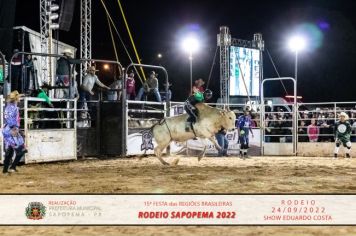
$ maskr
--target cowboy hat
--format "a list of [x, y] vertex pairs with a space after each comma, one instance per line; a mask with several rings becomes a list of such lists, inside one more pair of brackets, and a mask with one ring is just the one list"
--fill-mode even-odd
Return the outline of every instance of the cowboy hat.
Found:
[[21, 96], [22, 98], [24, 95], [25, 94], [21, 94], [16, 90], [12, 91], [7, 97], [7, 101], [9, 102], [12, 102], [19, 101]]
[[200, 79], [195, 80], [195, 84], [200, 83], [202, 84], [200, 85], [204, 85], [205, 83], [203, 79], [199, 78]]
[[347, 119], [348, 121], [349, 117], [345, 112], [341, 112], [339, 115], [340, 117], [343, 116], [344, 116], [346, 121]]
[[94, 66], [90, 66], [88, 69], [88, 71], [96, 71], [100, 71], [95, 69], [97, 68]]
[[156, 76], [158, 76], [158, 75], [155, 71], [151, 71], [149, 74], [149, 75], [153, 75], [152, 74]]
[[68, 48], [67, 48], [63, 50], [62, 53], [64, 55], [69, 55], [73, 56], [74, 54], [72, 50]]

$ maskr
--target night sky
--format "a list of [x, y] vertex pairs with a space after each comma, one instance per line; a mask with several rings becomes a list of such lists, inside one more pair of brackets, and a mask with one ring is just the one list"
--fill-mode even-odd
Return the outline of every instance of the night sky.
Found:
[[[188, 56], [182, 52], [180, 45], [180, 39], [185, 30], [194, 29], [200, 36], [202, 47], [194, 57], [193, 64], [193, 79], [202, 78], [207, 81], [216, 48], [216, 35], [222, 25], [229, 26], [232, 37], [251, 40], [254, 33], [259, 32], [263, 34], [266, 48], [272, 57], [281, 76], [294, 76], [294, 54], [286, 47], [288, 37], [295, 32], [308, 36], [308, 49], [299, 54], [298, 94], [303, 96], [303, 101], [307, 102], [328, 101], [354, 101], [356, 88], [355, 76], [356, 62], [356, 17], [352, 7], [353, 1], [332, 0], [308, 1], [228, 1], [224, 0], [214, 1], [196, 1], [150, 0], [146, 1], [132, 0], [122, 0], [122, 4], [140, 56], [143, 64], [161, 64], [168, 70], [173, 92], [173, 100], [182, 100], [188, 95], [189, 87], [189, 65]], [[92, 0], [93, 7], [92, 50], [93, 58], [104, 59], [115, 59], [105, 14], [100, 0]], [[24, 25], [39, 32], [39, 0], [17, 0], [17, 7], [15, 25]], [[59, 40], [75, 46], [79, 49], [80, 35], [80, 0], [76, 0], [75, 14], [70, 32], [59, 31]], [[124, 23], [116, 0], [105, 0], [105, 1], [123, 39], [134, 59], [134, 55]], [[209, 86], [214, 92], [215, 98], [219, 97], [219, 62], [217, 57], [216, 63]], [[266, 50], [264, 56], [264, 78], [277, 77]], [[285, 92], [280, 83], [275, 83], [267, 87], [267, 96], [284, 96]], [[120, 61], [123, 66], [127, 66], [129, 61], [117, 37], [115, 36]], [[287, 92], [292, 93], [291, 86], [287, 83]], [[157, 59], [157, 53], [161, 53], [163, 58]], [[164, 78], [162, 73], [159, 80]]]

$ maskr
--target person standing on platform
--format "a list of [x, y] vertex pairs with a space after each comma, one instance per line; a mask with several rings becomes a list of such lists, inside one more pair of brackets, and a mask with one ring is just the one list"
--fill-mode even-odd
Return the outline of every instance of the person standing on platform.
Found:
[[136, 98], [136, 100], [141, 101], [144, 93], [148, 93], [153, 92], [154, 96], [155, 94], [156, 100], [157, 102], [161, 102], [161, 97], [159, 93], [159, 86], [157, 76], [158, 75], [154, 72], [156, 71], [151, 71], [147, 80], [140, 89]]
[[136, 95], [136, 89], [134, 76], [134, 72], [132, 70], [128, 76], [127, 75], [126, 82], [126, 96], [127, 100], [135, 99]]
[[95, 84], [96, 84], [101, 87], [109, 90], [110, 88], [101, 82], [95, 74], [96, 70], [95, 66], [91, 66], [88, 70], [88, 72], [85, 77], [84, 76], [83, 82], [80, 87], [79, 98], [79, 102], [78, 109], [83, 109], [85, 102], [90, 100], [92, 95], [94, 95], [94, 93], [92, 90]]
[[64, 49], [66, 50], [63, 50], [63, 56], [65, 57], [60, 57], [57, 61], [57, 67], [56, 71], [57, 77], [56, 82], [57, 86], [61, 86], [68, 87], [63, 90], [64, 98], [70, 98], [70, 89], [72, 77], [72, 69], [71, 65], [74, 64], [79, 64], [82, 62], [81, 61], [77, 59], [73, 59], [74, 54], [73, 54], [72, 50], [68, 49]]

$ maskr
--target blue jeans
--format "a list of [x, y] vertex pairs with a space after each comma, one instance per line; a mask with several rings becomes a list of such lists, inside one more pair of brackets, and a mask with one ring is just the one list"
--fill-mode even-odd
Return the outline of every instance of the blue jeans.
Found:
[[91, 97], [90, 93], [82, 89], [80, 89], [79, 94], [78, 108], [77, 106], [78, 109], [83, 109], [85, 104], [85, 102], [89, 101], [90, 99], [91, 101]]
[[226, 136], [226, 135], [220, 133], [216, 133], [218, 134], [215, 134], [215, 138], [216, 138], [218, 143], [222, 149], [218, 151], [218, 156], [223, 156], [227, 155], [228, 146], [229, 142]]
[[[157, 88], [151, 90], [154, 94], [156, 98], [157, 101], [160, 102], [161, 102], [161, 97]], [[142, 99], [142, 97], [144, 93], [144, 89], [145, 88], [141, 87], [138, 93], [136, 100], [137, 100], [141, 101]]]

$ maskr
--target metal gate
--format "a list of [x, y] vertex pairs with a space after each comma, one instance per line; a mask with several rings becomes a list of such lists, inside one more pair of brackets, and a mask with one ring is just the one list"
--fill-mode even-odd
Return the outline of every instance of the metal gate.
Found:
[[[294, 78], [286, 77], [280, 78], [269, 78], [262, 81], [261, 88], [261, 107], [262, 105], [261, 114], [262, 154], [263, 155], [284, 155], [282, 156], [291, 155], [297, 155], [297, 112], [296, 81]], [[264, 84], [269, 81], [278, 81], [281, 80], [290, 80], [293, 82], [294, 92], [294, 103], [290, 105], [290, 109], [286, 110], [267, 110], [267, 104], [265, 104], [264, 93]], [[274, 107], [278, 108], [278, 104], [274, 104], [273, 108]]]

